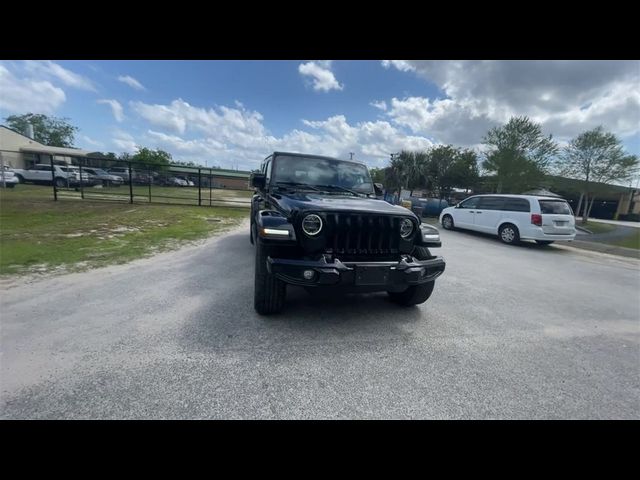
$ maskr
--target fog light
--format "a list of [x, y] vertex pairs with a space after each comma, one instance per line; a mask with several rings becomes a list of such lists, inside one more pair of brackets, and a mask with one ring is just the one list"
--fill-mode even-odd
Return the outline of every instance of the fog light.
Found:
[[312, 270], [305, 270], [304, 269], [303, 274], [304, 279], [309, 280], [313, 279], [314, 275], [314, 271]]

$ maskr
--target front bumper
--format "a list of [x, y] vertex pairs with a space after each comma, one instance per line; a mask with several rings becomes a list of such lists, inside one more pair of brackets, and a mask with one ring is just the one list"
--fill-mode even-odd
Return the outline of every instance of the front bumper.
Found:
[[[267, 262], [268, 271], [286, 283], [302, 286], [334, 286], [338, 285], [359, 286], [366, 288], [378, 288], [382, 290], [394, 290], [433, 281], [445, 271], [445, 260], [441, 257], [437, 256], [427, 260], [420, 260], [403, 258], [399, 261], [377, 262], [342, 262], [337, 259], [330, 263], [324, 258], [318, 261], [283, 259], [268, 257]], [[313, 271], [311, 278], [305, 278], [305, 272]]]

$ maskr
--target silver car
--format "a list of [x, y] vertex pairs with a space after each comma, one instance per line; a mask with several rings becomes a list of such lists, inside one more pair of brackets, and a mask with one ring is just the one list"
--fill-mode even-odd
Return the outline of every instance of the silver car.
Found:
[[118, 186], [123, 185], [124, 181], [123, 177], [117, 175], [111, 174], [104, 170], [99, 168], [95, 168], [83, 167], [83, 172], [86, 172], [94, 177], [101, 182], [103, 186]]

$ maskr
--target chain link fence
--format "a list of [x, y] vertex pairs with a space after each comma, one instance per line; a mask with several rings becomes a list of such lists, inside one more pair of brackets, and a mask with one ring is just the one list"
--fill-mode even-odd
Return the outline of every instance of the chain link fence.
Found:
[[30, 160], [24, 169], [11, 166], [25, 162], [20, 160], [21, 152], [1, 150], [0, 161], [4, 180], [10, 175], [17, 178], [18, 184], [29, 184], [46, 186], [52, 189], [53, 199], [76, 199], [112, 201], [134, 203], [157, 203], [182, 205], [250, 207], [252, 192], [248, 186], [249, 173], [230, 170], [186, 166], [177, 164], [161, 165], [100, 157], [73, 157], [70, 163], [57, 159], [50, 155], [39, 155], [36, 160]]

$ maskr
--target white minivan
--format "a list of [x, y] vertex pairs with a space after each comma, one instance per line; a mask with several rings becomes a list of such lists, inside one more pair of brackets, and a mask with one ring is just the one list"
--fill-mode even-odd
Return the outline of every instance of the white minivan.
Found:
[[496, 235], [505, 243], [514, 244], [522, 240], [534, 240], [540, 244], [547, 245], [557, 241], [569, 241], [575, 238], [575, 221], [571, 207], [563, 198], [526, 195], [491, 194], [471, 196], [455, 206], [446, 208], [441, 213], [439, 219], [444, 229], [451, 230], [455, 228], [474, 230], [480, 232]]

